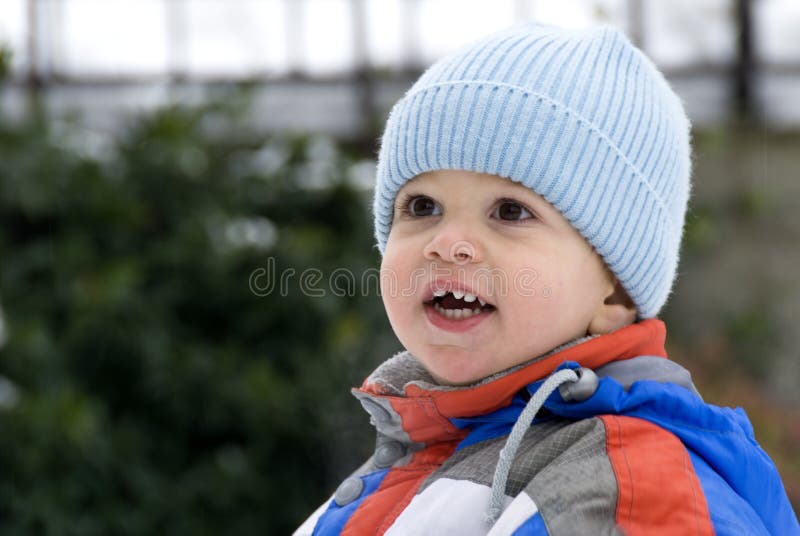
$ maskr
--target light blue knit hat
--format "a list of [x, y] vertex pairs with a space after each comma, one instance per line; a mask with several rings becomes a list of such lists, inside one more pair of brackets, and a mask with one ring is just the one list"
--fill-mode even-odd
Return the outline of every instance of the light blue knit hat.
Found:
[[639, 318], [655, 317], [669, 296], [675, 276], [690, 187], [690, 125], [681, 103], [657, 68], [619, 32], [610, 28], [569, 30], [532, 23], [522, 23], [469, 45], [433, 64], [392, 109], [381, 141], [373, 206], [376, 244], [383, 255], [390, 230], [395, 196], [404, 183], [423, 172], [439, 169], [458, 169], [499, 175], [529, 187], [556, 207], [600, 254], [637, 306]]

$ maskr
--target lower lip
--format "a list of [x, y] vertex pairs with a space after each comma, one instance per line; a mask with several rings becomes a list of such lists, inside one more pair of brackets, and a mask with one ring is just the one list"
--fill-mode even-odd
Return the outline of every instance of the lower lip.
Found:
[[493, 310], [487, 311], [483, 311], [477, 314], [464, 319], [449, 319], [437, 312], [432, 304], [425, 304], [424, 307], [426, 315], [430, 323], [443, 330], [454, 332], [464, 332], [478, 325], [493, 313]]

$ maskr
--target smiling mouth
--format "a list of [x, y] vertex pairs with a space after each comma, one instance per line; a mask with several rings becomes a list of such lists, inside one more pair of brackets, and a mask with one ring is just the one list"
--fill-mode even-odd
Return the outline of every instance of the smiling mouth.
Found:
[[435, 311], [446, 318], [452, 320], [457, 320], [470, 318], [477, 315], [494, 311], [496, 307], [474, 296], [462, 293], [447, 292], [443, 295], [439, 296], [435, 296], [430, 300], [423, 304], [432, 306]]

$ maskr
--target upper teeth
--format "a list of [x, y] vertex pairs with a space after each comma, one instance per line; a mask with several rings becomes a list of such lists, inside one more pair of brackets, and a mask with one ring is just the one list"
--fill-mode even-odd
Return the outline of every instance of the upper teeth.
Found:
[[[465, 302], [470, 303], [474, 302], [477, 299], [482, 307], [487, 303], [482, 299], [473, 294], [462, 291], [452, 291], [453, 296], [457, 299], [463, 299]], [[436, 290], [432, 293], [434, 297], [442, 297], [446, 295], [450, 291], [444, 290]]]

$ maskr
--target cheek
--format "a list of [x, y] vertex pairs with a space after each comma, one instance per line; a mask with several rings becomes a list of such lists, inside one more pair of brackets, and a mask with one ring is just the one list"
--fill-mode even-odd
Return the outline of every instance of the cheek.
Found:
[[381, 289], [383, 294], [397, 287], [400, 279], [400, 274], [403, 270], [403, 256], [399, 254], [399, 249], [395, 246], [393, 241], [390, 238], [381, 260], [380, 271], [380, 283]]
[[564, 274], [562, 270], [552, 268], [539, 263], [534, 272], [531, 268], [533, 264], [518, 270], [528, 270], [530, 274], [513, 279], [508, 297], [509, 313], [509, 320], [519, 331], [530, 333], [540, 333], [544, 330], [550, 329], [560, 321], [562, 308], [571, 301], [572, 286], [569, 281], [569, 274]]
[[532, 329], [546, 326], [553, 320], [555, 316], [552, 311], [552, 297], [544, 297], [542, 292], [537, 290], [536, 294], [532, 296], [518, 296], [510, 303], [511, 307], [507, 307], [507, 320], [517, 330], [521, 333], [530, 333]]
[[603, 301], [600, 297], [602, 285], [599, 275], [585, 265], [574, 269], [560, 271], [542, 281], [541, 292], [537, 293], [542, 308], [551, 312], [553, 319], [557, 318], [563, 322], [569, 319], [583, 319], [589, 310], [593, 311], [598, 303]]
[[386, 312], [393, 323], [404, 318], [419, 293], [421, 283], [417, 274], [408, 262], [407, 256], [404, 264], [404, 256], [395, 254], [387, 249], [380, 270], [380, 282], [381, 296]]
[[384, 307], [390, 318], [393, 318], [397, 305], [397, 301], [400, 294], [400, 289], [399, 278], [397, 273], [397, 269], [395, 265], [388, 266], [385, 264], [381, 266], [380, 275], [380, 287], [381, 295]]
[[550, 266], [540, 261], [512, 269], [509, 292], [516, 301], [524, 301], [530, 307], [542, 307], [556, 300], [562, 299], [564, 289], [568, 287], [566, 282], [570, 274], [565, 274], [563, 268]]
[[582, 292], [582, 288], [588, 283], [585, 267], [576, 262], [572, 263], [568, 262], [562, 262], [557, 265], [549, 266], [546, 273], [541, 279], [539, 288], [549, 294], [549, 299], [559, 301], [568, 300]]

